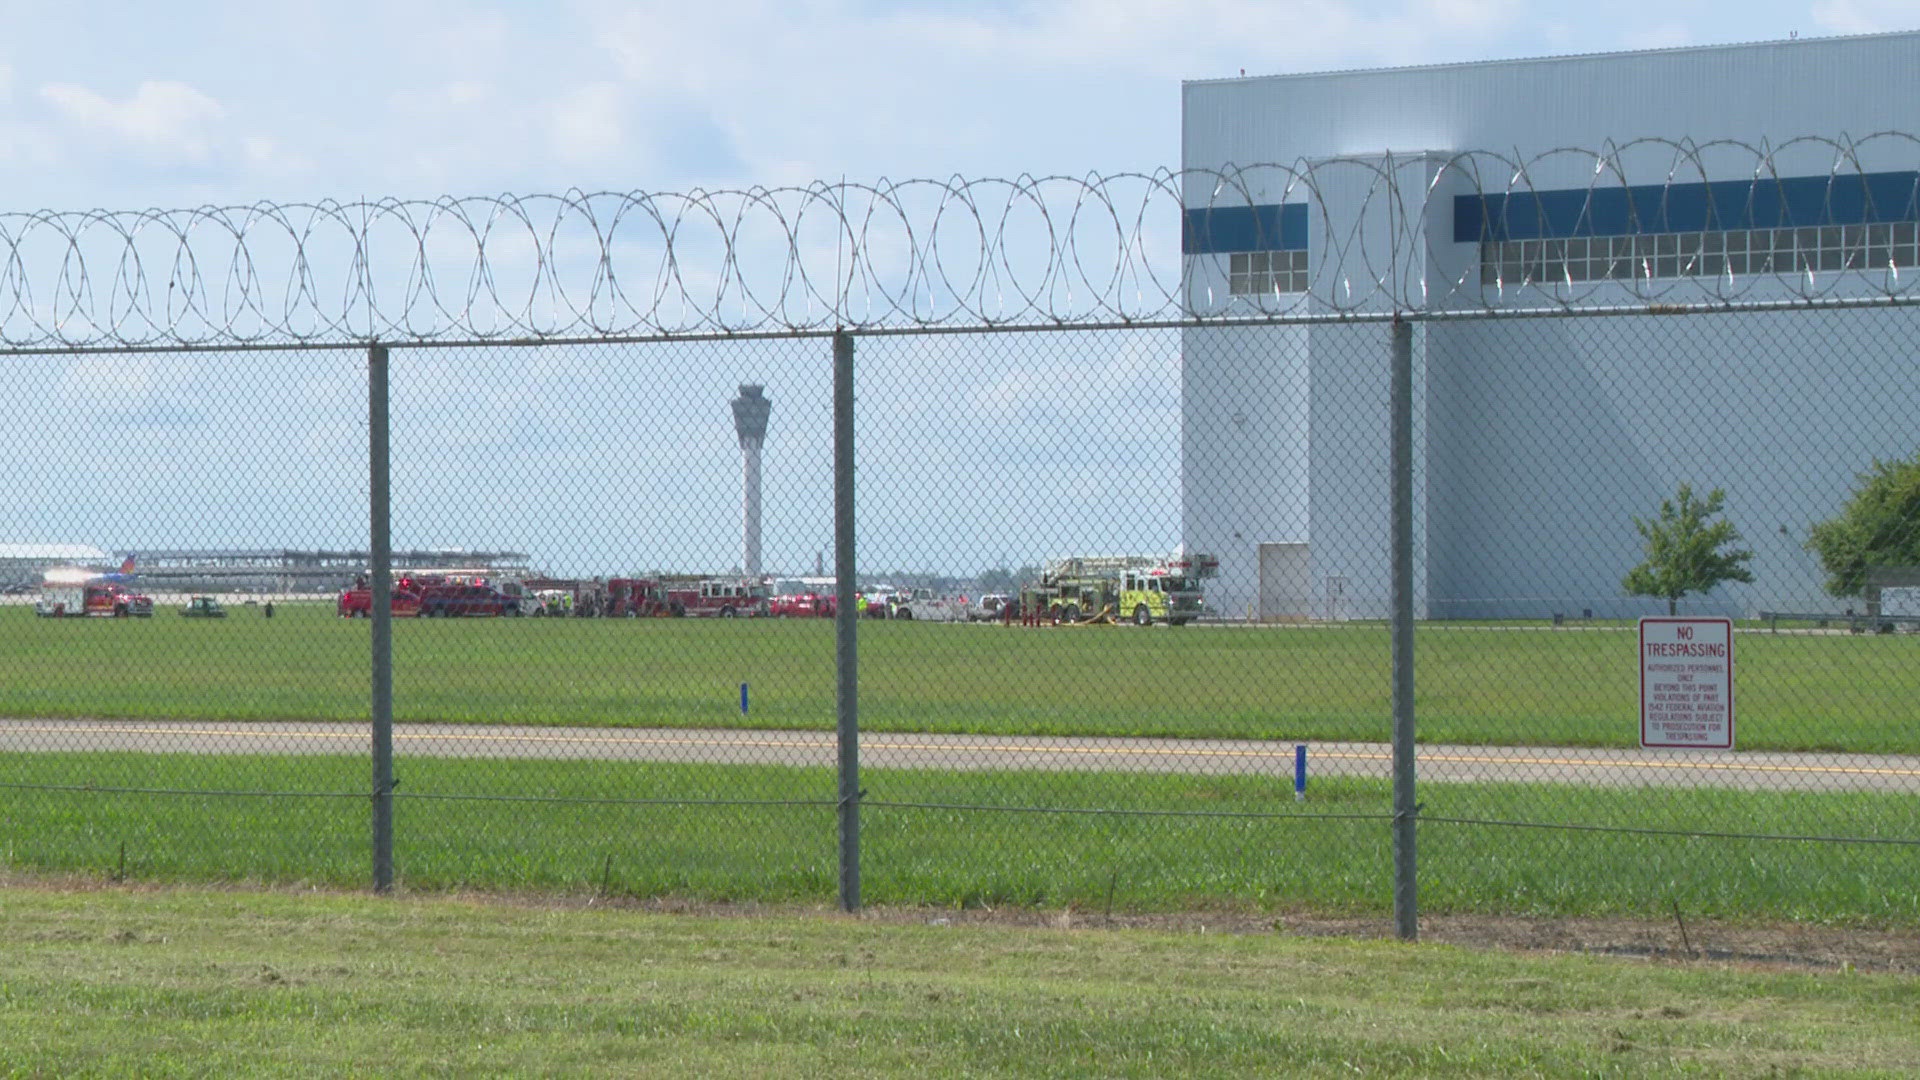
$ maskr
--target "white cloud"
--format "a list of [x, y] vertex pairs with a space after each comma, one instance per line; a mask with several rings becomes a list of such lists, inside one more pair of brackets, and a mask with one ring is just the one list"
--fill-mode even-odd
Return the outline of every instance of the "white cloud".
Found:
[[[1608, 8], [1528, 5], [1515, 0], [740, 0], [718, 5], [648, 0], [556, 0], [537, 9], [459, 0], [341, 0], [326, 8], [196, 4], [100, 26], [47, 9], [10, 28], [13, 39], [55, 40], [86, 30], [88, 54], [75, 62], [0, 48], [0, 161], [34, 164], [17, 197], [132, 204], [512, 191], [669, 190], [897, 178], [1152, 170], [1178, 161], [1181, 80], [1714, 42], [1731, 26], [1763, 28], [1735, 36], [1783, 36], [1798, 18], [1805, 33], [1882, 29], [1915, 17], [1913, 0], [1709, 0], [1693, 5], [1622, 0]], [[9, 65], [18, 87], [46, 86], [26, 110], [5, 107]]]
[[625, 129], [625, 94], [619, 85], [603, 81], [575, 87], [561, 95], [551, 106], [548, 128], [549, 143], [555, 155], [565, 162], [593, 162], [615, 157], [626, 148]]
[[241, 153], [249, 171], [255, 175], [281, 177], [292, 177], [312, 174], [314, 167], [313, 162], [305, 157], [289, 152], [272, 138], [256, 136], [241, 139]]
[[[1507, 41], [1530, 16], [1521, 0], [1268, 0], [1064, 0], [1054, 3], [851, 3], [828, 0], [744, 0], [722, 5], [589, 2], [579, 10], [621, 84], [638, 103], [629, 128], [638, 135], [652, 112], [683, 111], [710, 117], [740, 161], [727, 178], [763, 184], [796, 184], [844, 175], [861, 178], [1154, 168], [1177, 160], [1180, 80], [1480, 58], [1489, 41]], [[683, 164], [684, 155], [667, 155], [666, 167]]]
[[1811, 6], [1811, 14], [1815, 28], [1829, 33], [1844, 34], [1875, 33], [1920, 27], [1920, 5], [1911, 0], [1823, 0]]
[[164, 161], [196, 163], [208, 161], [215, 149], [219, 126], [226, 112], [219, 102], [189, 85], [174, 81], [143, 81], [129, 98], [118, 102], [86, 87], [69, 83], [49, 83], [40, 88], [39, 96], [67, 121], [85, 131], [100, 134]]
[[106, 400], [120, 402], [141, 400], [151, 393], [156, 385], [160, 366], [156, 360], [133, 357], [125, 358], [95, 356], [81, 358], [68, 365], [62, 377], [58, 392], [63, 401], [92, 402]]
[[404, 88], [393, 92], [390, 101], [396, 113], [428, 119], [440, 118], [466, 111], [488, 104], [493, 97], [491, 85], [479, 79], [464, 78], [451, 80], [422, 89]]
[[443, 87], [443, 94], [449, 104], [458, 107], [466, 107], [484, 103], [489, 98], [489, 89], [486, 84], [475, 80], [458, 80]]
[[982, 75], [1000, 71], [1042, 72], [1073, 68], [1125, 77], [1177, 80], [1294, 71], [1432, 60], [1435, 49], [1456, 41], [1486, 42], [1488, 34], [1523, 18], [1529, 8], [1519, 0], [1401, 0], [1397, 2], [1282, 0], [1251, 4], [1241, 0], [1068, 0], [1062, 3], [1036, 4], [1013, 16], [993, 7], [964, 7], [934, 17], [912, 8], [875, 21], [870, 30], [919, 47], [900, 54], [918, 59], [928, 52], [969, 55], [983, 62]]
[[1438, 28], [1482, 30], [1501, 25], [1525, 9], [1523, 5], [1511, 0], [1425, 0], [1415, 6], [1415, 10], [1421, 13], [1420, 20]]
[[1681, 47], [1694, 43], [1694, 38], [1686, 26], [1675, 22], [1657, 22], [1648, 25], [1637, 27], [1625, 35], [1622, 45], [1632, 49], [1661, 49]]

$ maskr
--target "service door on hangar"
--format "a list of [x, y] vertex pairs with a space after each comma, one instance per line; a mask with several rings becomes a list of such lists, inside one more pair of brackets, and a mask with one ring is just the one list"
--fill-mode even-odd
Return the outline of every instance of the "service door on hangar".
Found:
[[1311, 585], [1309, 545], [1302, 542], [1285, 543], [1260, 543], [1259, 548], [1259, 621], [1304, 621], [1312, 617], [1314, 596]]

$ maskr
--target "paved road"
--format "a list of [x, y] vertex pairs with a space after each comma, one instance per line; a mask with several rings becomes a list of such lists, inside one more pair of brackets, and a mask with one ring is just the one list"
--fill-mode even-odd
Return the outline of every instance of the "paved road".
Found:
[[[1884, 791], [1920, 793], [1920, 756], [1425, 745], [1421, 748], [1417, 772], [1422, 782], [1541, 782], [1596, 786], [1703, 787], [1822, 791]], [[867, 733], [859, 753], [863, 768], [931, 768], [955, 770], [1107, 771], [1212, 774], [1264, 774], [1291, 783], [1294, 744], [1241, 740], [1180, 740]], [[395, 756], [574, 759], [833, 766], [838, 759], [834, 735], [826, 732], [634, 728], [594, 729], [406, 723], [395, 727]], [[367, 754], [371, 735], [364, 724], [42, 720], [0, 720], [0, 752], [121, 751], [204, 754]], [[1308, 743], [1309, 774], [1390, 777], [1391, 753], [1384, 743]]]

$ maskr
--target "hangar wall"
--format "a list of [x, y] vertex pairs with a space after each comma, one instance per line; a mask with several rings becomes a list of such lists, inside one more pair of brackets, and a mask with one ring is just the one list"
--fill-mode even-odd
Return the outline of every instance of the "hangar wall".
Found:
[[[1716, 613], [1837, 609], [1804, 542], [1808, 526], [1834, 514], [1872, 458], [1911, 455], [1920, 440], [1914, 345], [1874, 331], [1875, 312], [1845, 309], [1662, 317], [1455, 319], [1415, 323], [1416, 610], [1425, 618], [1538, 617], [1560, 612], [1618, 618], [1664, 611], [1663, 603], [1623, 595], [1619, 579], [1642, 555], [1632, 517], [1651, 516], [1680, 483], [1728, 490], [1726, 513], [1753, 552], [1754, 585], [1727, 584], [1688, 609]], [[1850, 140], [1913, 126], [1901, 103], [1920, 99], [1920, 32], [1681, 50], [1188, 83], [1182, 149], [1187, 173], [1254, 167], [1246, 199], [1303, 205], [1311, 295], [1280, 304], [1291, 314], [1389, 311], [1406, 295], [1432, 297], [1414, 316], [1568, 306], [1643, 306], [1647, 284], [1481, 282], [1479, 244], [1455, 239], [1456, 196], [1652, 185], [1701, 191], [1717, 180], [1755, 183], [1756, 146], [1779, 181], [1912, 168], [1913, 146], [1896, 140]], [[1346, 618], [1386, 613], [1386, 326], [1324, 324], [1190, 329], [1183, 334], [1183, 542], [1221, 556], [1222, 576], [1208, 593], [1223, 615], [1260, 614], [1259, 544], [1307, 543], [1313, 593], [1344, 590]], [[1185, 293], [1196, 311], [1252, 317], [1276, 305], [1231, 290], [1221, 257], [1196, 257], [1189, 247]], [[1808, 275], [1823, 299], [1844, 300], [1857, 283], [1846, 273]], [[1791, 292], [1759, 277], [1742, 286], [1745, 301], [1786, 300]], [[1190, 213], [1218, 196], [1190, 180], [1183, 197]], [[1621, 174], [1595, 181], [1595, 152]], [[1676, 303], [1706, 295], [1675, 279]], [[1367, 298], [1367, 275], [1395, 283]]]

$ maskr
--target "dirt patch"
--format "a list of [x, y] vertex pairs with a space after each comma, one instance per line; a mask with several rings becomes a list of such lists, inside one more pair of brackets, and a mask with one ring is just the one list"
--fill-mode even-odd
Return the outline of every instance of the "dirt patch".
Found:
[[[1419, 941], [1474, 948], [1611, 955], [1663, 961], [1867, 970], [1920, 975], [1920, 928], [1816, 925], [1792, 923], [1473, 915], [1438, 915], [1419, 920]], [[1296, 911], [1278, 913], [1226, 908], [1147, 913], [1005, 907], [872, 906], [850, 916], [829, 904], [780, 904], [515, 893], [403, 893], [413, 901], [444, 899], [532, 908], [633, 910], [667, 914], [741, 918], [790, 917], [844, 918], [886, 925], [968, 925], [1104, 932], [1142, 931], [1184, 933], [1257, 934], [1385, 940], [1396, 937], [1392, 917], [1338, 916]], [[0, 888], [72, 892], [167, 892], [174, 886], [144, 883], [119, 883], [78, 875], [37, 876], [0, 873]], [[365, 894], [323, 889], [243, 885], [191, 887], [193, 891]]]
[[[1847, 927], [1758, 922], [1739, 923], [1603, 918], [1449, 915], [1422, 918], [1418, 926], [1420, 942], [1508, 950], [1614, 955], [1664, 961], [1873, 970], [1920, 975], [1920, 928]], [[1226, 908], [1158, 913], [1113, 913], [1068, 909], [875, 906], [849, 916], [831, 906], [712, 903], [675, 899], [617, 900], [572, 900], [580, 906], [612, 906], [665, 913], [736, 917], [810, 914], [888, 924], [973, 925], [1093, 931], [1258, 934], [1385, 940], [1397, 937], [1392, 917], [1329, 916], [1307, 912], [1269, 913]], [[547, 897], [540, 904], [564, 903]]]
[[[1793, 924], [1660, 921], [1656, 920], [1474, 916], [1438, 916], [1420, 920], [1420, 940], [1479, 948], [1619, 955], [1680, 962], [1698, 961], [1861, 969], [1920, 974], [1920, 932], [1912, 929], [1854, 928]], [[1391, 937], [1391, 925], [1305, 917], [1282, 920], [1282, 932], [1357, 937]]]
[[[1419, 941], [1473, 948], [1626, 956], [1662, 961], [1871, 970], [1920, 975], [1920, 929], [1818, 926], [1772, 923], [1742, 923], [1470, 915], [1424, 917], [1418, 925]], [[1112, 914], [1074, 910], [874, 907], [850, 917], [888, 924], [985, 925], [1093, 931], [1258, 934], [1386, 940], [1397, 937], [1392, 918], [1332, 916], [1295, 912], [1280, 914], [1226, 910]], [[792, 914], [811, 909], [831, 917], [847, 917], [832, 908], [801, 909], [654, 901], [641, 905], [653, 910], [717, 915]]]

